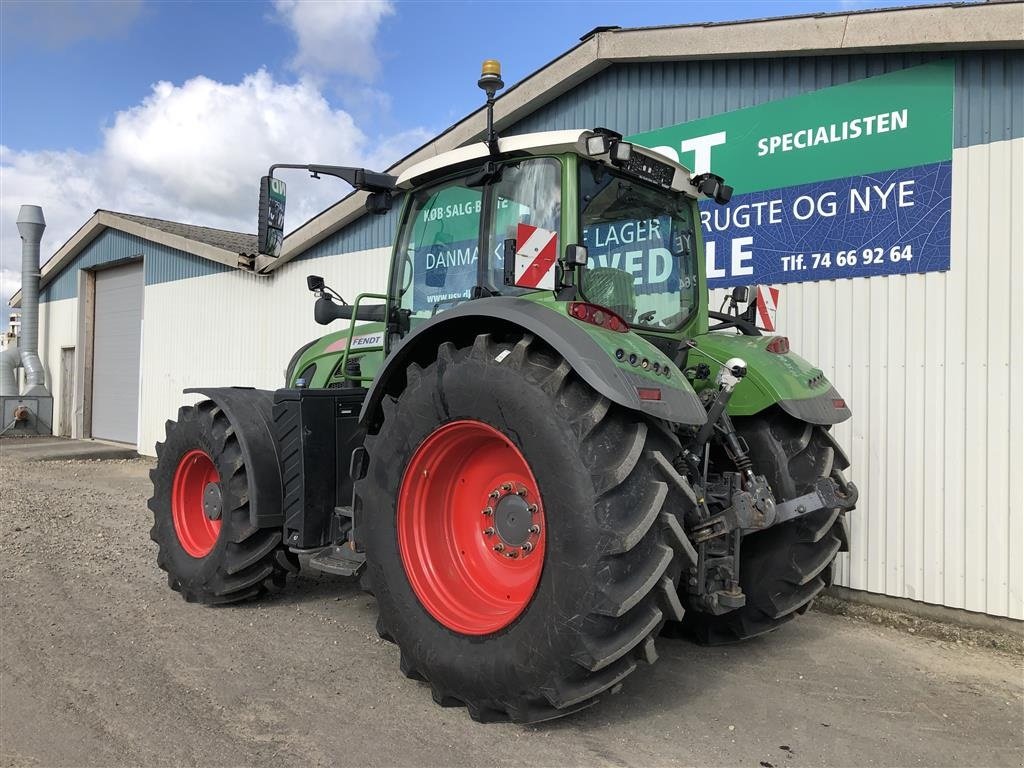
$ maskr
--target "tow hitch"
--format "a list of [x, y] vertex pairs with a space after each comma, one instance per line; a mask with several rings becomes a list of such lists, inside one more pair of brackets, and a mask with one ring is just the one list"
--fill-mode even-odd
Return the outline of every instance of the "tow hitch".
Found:
[[692, 526], [688, 531], [695, 545], [740, 529], [744, 536], [824, 509], [838, 509], [845, 511], [853, 509], [860, 493], [853, 482], [838, 483], [832, 478], [822, 478], [817, 481], [813, 491], [783, 503], [776, 503], [762, 477], [758, 477], [754, 490], [735, 491], [732, 495], [732, 506], [713, 516]]

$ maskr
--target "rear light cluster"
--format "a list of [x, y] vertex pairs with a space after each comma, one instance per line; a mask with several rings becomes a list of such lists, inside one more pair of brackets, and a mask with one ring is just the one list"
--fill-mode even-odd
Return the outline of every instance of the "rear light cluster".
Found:
[[604, 307], [586, 302], [570, 302], [568, 309], [569, 314], [576, 319], [611, 331], [624, 333], [628, 332], [628, 325], [620, 316]]
[[782, 336], [773, 337], [766, 347], [767, 351], [778, 354], [787, 354], [790, 350], [790, 345], [788, 337]]

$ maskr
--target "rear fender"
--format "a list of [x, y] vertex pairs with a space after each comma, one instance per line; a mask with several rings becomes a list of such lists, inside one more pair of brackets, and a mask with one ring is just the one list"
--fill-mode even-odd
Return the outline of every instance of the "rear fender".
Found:
[[712, 375], [703, 386], [711, 386], [721, 362], [734, 356], [746, 360], [748, 373], [736, 388], [729, 404], [729, 414], [735, 416], [753, 415], [775, 405], [796, 419], [819, 425], [836, 424], [850, 419], [851, 412], [842, 396], [819, 369], [793, 352], [777, 353], [768, 351], [767, 347], [774, 337], [766, 336], [746, 336], [723, 333], [710, 333], [697, 337], [698, 346], [690, 352], [688, 364], [704, 362], [709, 365]]
[[[464, 345], [470, 345], [478, 334], [492, 332], [528, 332], [550, 345], [590, 387], [616, 404], [652, 417], [679, 424], [698, 425], [706, 421], [706, 411], [682, 373], [672, 365], [670, 376], [661, 381], [628, 369], [628, 364], [616, 361], [612, 354], [593, 337], [592, 333], [613, 334], [602, 329], [584, 328], [581, 323], [542, 304], [514, 297], [493, 297], [464, 303], [417, 326], [388, 357], [373, 384], [364, 403], [360, 421], [367, 428], [375, 427], [380, 417], [380, 405], [385, 392], [399, 392], [405, 385], [405, 370], [413, 361], [425, 365], [435, 358], [439, 345], [446, 341]], [[653, 346], [634, 334], [629, 334], [629, 344], [642, 343], [647, 356], [668, 366], [669, 360]], [[658, 387], [661, 391], [661, 400], [640, 400], [637, 388]]]
[[250, 522], [255, 526], [262, 528], [283, 526], [281, 474], [278, 456], [273, 434], [273, 391], [242, 387], [218, 387], [214, 388], [190, 388], [183, 391], [187, 394], [202, 394], [222, 409], [230, 422], [240, 447], [247, 471]]

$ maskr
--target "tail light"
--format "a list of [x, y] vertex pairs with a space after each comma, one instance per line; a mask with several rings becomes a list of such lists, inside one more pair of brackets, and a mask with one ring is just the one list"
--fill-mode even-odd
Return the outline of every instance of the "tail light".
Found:
[[780, 354], [787, 354], [790, 350], [790, 344], [787, 336], [775, 336], [766, 346], [766, 350], [773, 353]]
[[611, 331], [624, 333], [628, 331], [628, 325], [625, 320], [614, 312], [602, 306], [585, 302], [570, 302], [568, 308], [569, 315], [580, 321], [595, 325]]
[[662, 392], [660, 388], [649, 388], [637, 387], [637, 392], [639, 399], [649, 401], [660, 401]]

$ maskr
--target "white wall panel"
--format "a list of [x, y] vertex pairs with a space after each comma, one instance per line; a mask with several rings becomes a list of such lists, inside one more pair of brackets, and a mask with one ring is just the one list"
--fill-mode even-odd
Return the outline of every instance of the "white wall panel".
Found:
[[283, 385], [283, 370], [295, 349], [313, 339], [346, 326], [340, 322], [326, 328], [313, 322], [313, 296], [306, 288], [305, 277], [317, 273], [351, 302], [361, 292], [385, 292], [391, 249], [385, 248], [288, 263], [271, 278], [232, 272], [146, 286], [143, 352], [142, 420], [139, 451], [154, 456], [156, 442], [164, 438], [164, 421], [174, 417], [179, 406], [200, 398], [181, 394], [185, 387], [243, 385], [274, 389]]
[[[782, 285], [776, 325], [798, 354], [821, 366], [850, 404], [853, 420], [836, 427], [837, 435], [852, 457], [851, 477], [862, 491], [858, 508], [851, 516], [851, 553], [840, 555], [836, 582], [849, 587], [1001, 616], [1024, 619], [1024, 461], [1021, 442], [1024, 429], [1024, 208], [1024, 138], [953, 150], [952, 270], [946, 272]], [[711, 303], [720, 302], [725, 292], [715, 290]]]
[[[66, 347], [76, 347], [78, 322], [77, 318], [78, 304], [77, 298], [45, 302], [39, 303], [39, 354], [44, 367], [46, 384], [53, 396], [53, 411], [54, 417], [53, 434], [59, 434], [59, 425], [60, 403], [63, 396], [61, 377], [61, 348]], [[80, 404], [75, 402], [73, 409], [80, 410]]]

